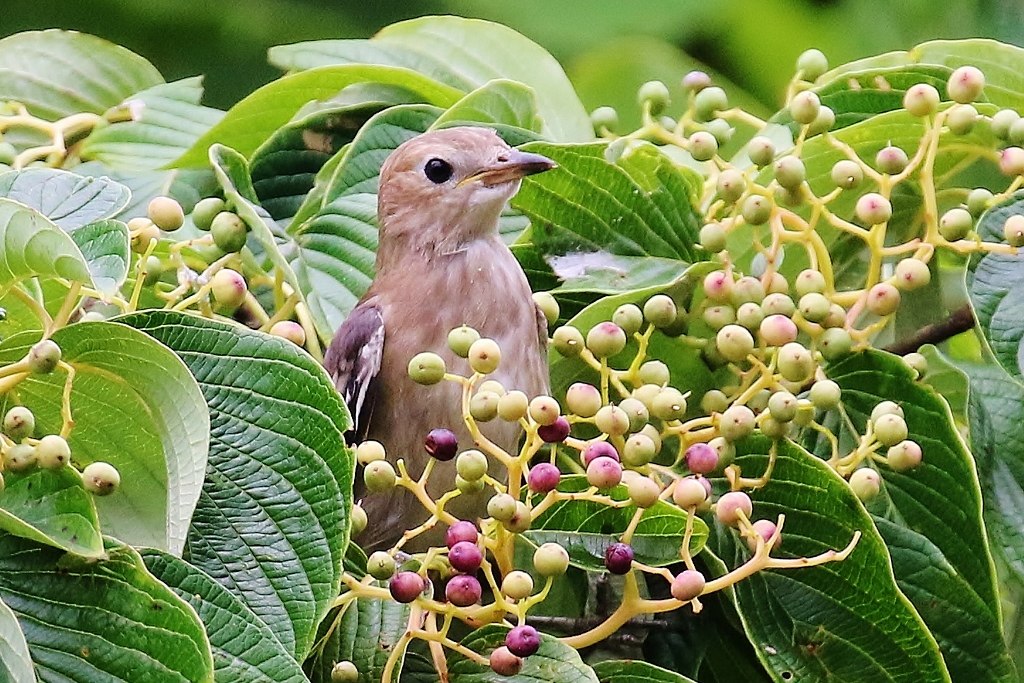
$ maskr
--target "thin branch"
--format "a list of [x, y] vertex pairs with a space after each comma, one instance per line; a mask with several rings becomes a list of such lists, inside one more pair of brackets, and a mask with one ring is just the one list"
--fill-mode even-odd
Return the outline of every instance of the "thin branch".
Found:
[[955, 311], [946, 319], [922, 328], [909, 338], [885, 347], [885, 350], [895, 354], [902, 355], [917, 351], [920, 347], [926, 344], [936, 344], [951, 338], [963, 332], [969, 331], [975, 326], [976, 322], [972, 309], [968, 304]]

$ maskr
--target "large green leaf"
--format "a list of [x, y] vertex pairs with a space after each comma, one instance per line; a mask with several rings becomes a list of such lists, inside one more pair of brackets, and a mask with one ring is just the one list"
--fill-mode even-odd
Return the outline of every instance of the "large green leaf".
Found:
[[594, 665], [593, 669], [601, 683], [694, 683], [692, 679], [642, 661], [632, 660], [605, 660]]
[[92, 284], [88, 266], [82, 254], [70, 237], [37, 211], [22, 204], [6, 199], [0, 199], [0, 243], [4, 244], [4, 249], [0, 250], [0, 286], [4, 287], [33, 276], [50, 277], [60, 277], [84, 283]]
[[222, 120], [196, 141], [194, 145], [171, 165], [178, 167], [204, 165], [208, 159], [208, 149], [216, 142], [235, 149], [243, 155], [251, 154], [310, 101], [330, 99], [347, 87], [357, 83], [374, 83], [398, 86], [415, 93], [424, 101], [443, 107], [451, 106], [460, 96], [460, 91], [406, 69], [387, 66], [349, 65], [322, 67], [283, 77], [255, 91], [230, 109]]
[[31, 168], [0, 174], [0, 196], [22, 203], [37, 210], [63, 229], [70, 232], [90, 223], [115, 216], [127, 206], [131, 195], [127, 187], [105, 177], [87, 177], [67, 171], [45, 168]]
[[[573, 565], [592, 571], [605, 571], [604, 556], [608, 546], [617, 541], [629, 525], [637, 508], [633, 506], [614, 508], [593, 501], [573, 500], [556, 503], [535, 519], [523, 537], [535, 547], [548, 542], [557, 543], [566, 549]], [[639, 562], [653, 566], [665, 566], [679, 561], [681, 543], [687, 524], [686, 512], [666, 502], [659, 502], [645, 510], [634, 530], [630, 543]], [[689, 549], [692, 554], [697, 554], [703, 546], [707, 535], [707, 528], [701, 519], [694, 519]], [[563, 476], [558, 491], [575, 492], [587, 490], [590, 486], [584, 475]], [[613, 499], [622, 501], [629, 498], [626, 487], [620, 484], [606, 493]]]
[[165, 312], [132, 313], [118, 320], [147, 332], [179, 355], [194, 375], [210, 408], [211, 438], [208, 469], [188, 540], [188, 560], [226, 587], [268, 625], [287, 652], [301, 660], [311, 647], [316, 629], [340, 587], [342, 559], [347, 545], [353, 464], [342, 435], [349, 425], [348, 414], [323, 368], [291, 343], [262, 333], [185, 314]]
[[[524, 659], [521, 671], [513, 676], [501, 676], [456, 652], [449, 656], [449, 680], [453, 683], [548, 683], [554, 681], [561, 683], [598, 683], [598, 678], [593, 669], [583, 662], [578, 652], [552, 636], [541, 634], [541, 643], [538, 652]], [[478, 629], [462, 640], [462, 645], [485, 655], [504, 644], [507, 628], [496, 625], [489, 625]]]
[[543, 121], [543, 133], [551, 139], [565, 141], [581, 141], [593, 138], [593, 130], [586, 112], [559, 63], [540, 46], [508, 27], [485, 21], [448, 16], [418, 18], [388, 26], [370, 40], [316, 41], [272, 48], [270, 54], [272, 63], [287, 69], [306, 69], [327, 64], [386, 64], [415, 70], [464, 91], [469, 91], [495, 79], [511, 79], [530, 86], [536, 93], [538, 111]]
[[142, 679], [154, 683], [212, 683], [214, 679], [210, 644], [196, 613], [169, 588], [149, 574], [136, 550], [112, 541], [107, 545], [108, 559], [92, 563], [61, 556], [63, 552], [7, 534], [0, 534], [0, 598], [13, 610], [21, 626], [40, 680], [85, 683], [100, 681], [136, 683]]
[[0, 599], [0, 679], [12, 683], [36, 683], [36, 678], [26, 640], [14, 612]]
[[80, 475], [69, 467], [55, 471], [38, 468], [26, 473], [7, 472], [4, 476], [5, 487], [0, 503], [0, 530], [87, 557], [101, 557], [104, 553], [102, 537], [93, 496], [84, 489]]
[[127, 226], [120, 221], [108, 219], [89, 224], [71, 233], [72, 238], [78, 246], [87, 262], [94, 286], [104, 295], [111, 296], [117, 293], [127, 276], [130, 262], [130, 246]]
[[142, 558], [148, 570], [195, 609], [208, 634], [212, 651], [216, 683], [304, 683], [306, 679], [294, 658], [284, 650], [269, 628], [239, 599], [226, 588], [199, 569], [182, 560], [156, 550], [148, 549], [142, 551]]
[[[789, 441], [775, 442], [775, 464], [768, 485], [749, 492], [754, 502], [753, 518], [775, 519], [780, 513], [786, 515], [781, 546], [772, 553], [784, 557], [810, 556], [847, 546], [856, 531], [862, 534], [856, 548], [845, 560], [808, 568], [760, 572], [734, 585], [737, 608], [746, 631], [759, 656], [776, 681], [826, 680], [855, 682], [877, 680], [916, 682], [950, 680], [934, 640], [906, 597], [897, 589], [885, 545], [871, 520], [848, 486], [823, 462]], [[759, 435], [739, 442], [736, 462], [746, 477], [764, 473], [773, 442]], [[732, 530], [716, 524], [709, 539], [709, 547], [731, 567], [749, 559], [750, 551]]]
[[468, 94], [445, 111], [437, 121], [435, 127], [441, 127], [456, 122], [472, 121], [493, 124], [503, 124], [540, 133], [541, 123], [537, 110], [535, 93], [530, 87], [515, 81], [504, 79], [497, 79], [488, 82]]
[[[321, 625], [317, 649], [306, 665], [306, 671], [312, 683], [331, 683], [331, 670], [335, 661], [352, 661], [360, 671], [359, 683], [375, 683], [382, 680], [382, 673], [390, 656], [409, 626], [410, 606], [390, 600], [370, 599], [359, 599], [340, 616], [340, 609], [333, 609]], [[395, 678], [403, 668], [399, 666], [395, 671]]]
[[222, 111], [199, 105], [202, 94], [202, 77], [193, 77], [170, 83], [162, 83], [134, 95], [129, 102], [134, 120], [115, 123], [95, 131], [84, 141], [81, 152], [82, 158], [96, 160], [115, 168], [134, 171], [158, 169], [177, 158], [223, 117]]
[[18, 101], [36, 115], [50, 120], [81, 112], [101, 114], [131, 95], [163, 81], [159, 73], [148, 61], [126, 49], [96, 37], [72, 31], [49, 30], [18, 33], [0, 40], [0, 101]]
[[[170, 350], [139, 331], [107, 322], [89, 322], [63, 327], [51, 337], [61, 347], [63, 360], [76, 369], [70, 401], [75, 426], [68, 438], [74, 462], [80, 466], [96, 461], [110, 462], [121, 472], [122, 485], [114, 494], [95, 500], [104, 531], [136, 545], [151, 545], [180, 555], [184, 547], [187, 531], [202, 485], [209, 439], [209, 419], [203, 396], [188, 369]], [[59, 433], [65, 374], [59, 370], [49, 375], [32, 375], [17, 386], [19, 399], [36, 414], [37, 434]], [[23, 333], [6, 339], [0, 347], [0, 361], [7, 363], [21, 359], [39, 334]]]

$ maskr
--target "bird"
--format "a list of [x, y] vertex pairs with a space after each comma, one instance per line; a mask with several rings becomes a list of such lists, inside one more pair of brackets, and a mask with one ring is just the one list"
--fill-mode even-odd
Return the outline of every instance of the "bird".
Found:
[[[549, 373], [546, 359], [547, 321], [535, 303], [524, 271], [498, 232], [499, 215], [520, 187], [522, 178], [557, 167], [550, 158], [510, 147], [491, 128], [462, 126], [426, 132], [402, 143], [387, 158], [380, 169], [377, 212], [378, 238], [374, 277], [366, 292], [336, 331], [324, 357], [324, 366], [354, 419], [349, 441], [380, 441], [391, 463], [403, 458], [412, 478], [419, 477], [428, 459], [423, 440], [433, 428], [448, 428], [456, 434], [461, 450], [473, 445], [461, 413], [461, 387], [449, 381], [425, 387], [410, 380], [407, 364], [418, 353], [431, 350], [444, 358], [449, 372], [469, 373], [467, 362], [446, 348], [448, 331], [465, 324], [499, 343], [503, 360], [491, 377], [510, 389], [521, 390], [531, 397], [549, 393]], [[405, 531], [423, 523], [430, 515], [411, 493], [398, 487], [361, 499], [369, 524], [356, 540], [367, 551], [393, 546]], [[482, 425], [483, 434], [507, 452], [514, 452], [522, 431], [518, 424], [497, 420]], [[433, 499], [454, 488], [455, 461], [436, 462], [426, 488]], [[486, 502], [483, 493], [456, 497], [445, 509], [464, 519], [483, 512]], [[437, 538], [442, 525], [405, 547], [412, 548]], [[360, 477], [356, 478], [355, 499], [365, 493]]]

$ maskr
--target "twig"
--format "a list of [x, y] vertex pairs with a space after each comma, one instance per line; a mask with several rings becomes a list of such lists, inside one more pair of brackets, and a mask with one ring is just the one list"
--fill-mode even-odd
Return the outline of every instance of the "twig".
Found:
[[946, 319], [924, 327], [909, 338], [885, 347], [885, 350], [898, 355], [904, 355], [916, 351], [925, 344], [936, 344], [959, 334], [970, 330], [975, 326], [976, 322], [972, 309], [968, 304], [955, 311]]

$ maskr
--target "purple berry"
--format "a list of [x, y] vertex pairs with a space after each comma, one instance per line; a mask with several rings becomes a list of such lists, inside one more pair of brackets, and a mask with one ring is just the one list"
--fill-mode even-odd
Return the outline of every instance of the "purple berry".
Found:
[[541, 643], [540, 635], [534, 627], [527, 625], [520, 625], [510, 630], [505, 639], [505, 645], [511, 653], [519, 657], [529, 657], [537, 652]]
[[555, 465], [546, 462], [537, 464], [531, 468], [528, 477], [528, 486], [531, 491], [538, 493], [546, 493], [555, 489], [559, 485], [561, 474], [559, 470]]
[[570, 425], [568, 421], [564, 416], [560, 416], [551, 425], [542, 425], [538, 427], [538, 436], [546, 443], [560, 443], [570, 434]]
[[605, 565], [609, 572], [614, 574], [623, 575], [627, 573], [631, 570], [634, 557], [634, 552], [630, 545], [623, 543], [614, 543], [606, 549], [605, 556]]
[[445, 592], [446, 599], [451, 603], [459, 607], [466, 607], [474, 604], [480, 600], [482, 593], [482, 588], [479, 582], [474, 576], [466, 575], [458, 575], [451, 578], [446, 585]]
[[430, 430], [424, 442], [424, 446], [427, 453], [438, 460], [443, 461], [450, 461], [455, 457], [458, 451], [458, 443], [456, 435], [450, 429], [440, 428]]
[[389, 583], [389, 590], [392, 596], [397, 602], [404, 603], [411, 603], [423, 592], [424, 586], [424, 580], [419, 574], [409, 571], [404, 571], [398, 573], [393, 576]]
[[483, 557], [481, 550], [475, 543], [467, 541], [460, 541], [452, 546], [448, 555], [449, 561], [452, 567], [457, 571], [469, 573], [475, 572], [480, 567]]
[[717, 451], [706, 443], [695, 443], [688, 447], [685, 453], [685, 457], [688, 469], [695, 474], [707, 474], [713, 471], [718, 467], [719, 457]]
[[475, 545], [478, 539], [478, 532], [476, 526], [471, 522], [463, 520], [453, 523], [447, 531], [445, 539], [447, 547], [450, 549], [460, 542], [469, 542]]
[[620, 459], [618, 453], [613, 445], [605, 441], [598, 441], [590, 444], [583, 450], [582, 454], [584, 466], [589, 466], [590, 462], [598, 457], [609, 457], [616, 461]]

